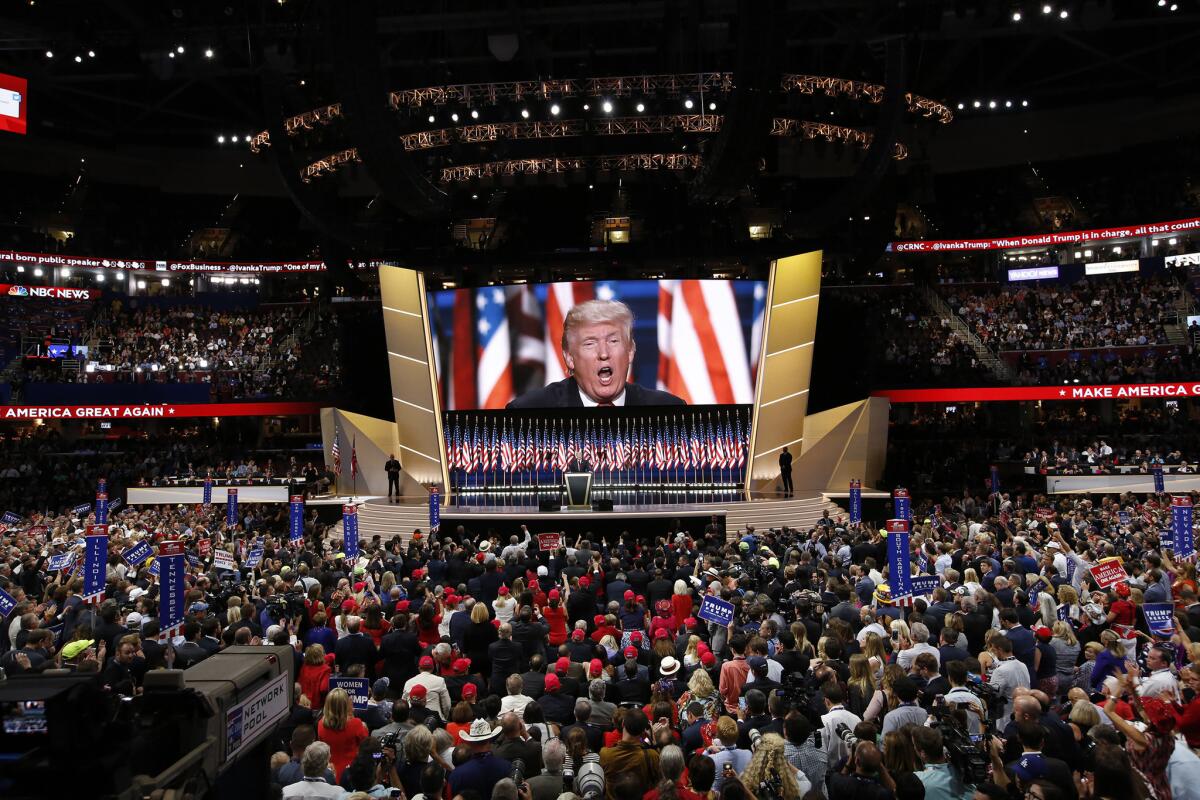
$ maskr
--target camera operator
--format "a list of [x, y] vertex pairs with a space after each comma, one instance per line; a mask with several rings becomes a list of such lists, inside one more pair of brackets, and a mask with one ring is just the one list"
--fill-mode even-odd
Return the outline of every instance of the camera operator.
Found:
[[859, 717], [843, 707], [844, 693], [838, 682], [831, 680], [822, 685], [823, 699], [827, 712], [821, 716], [822, 730], [822, 737], [827, 758], [831, 765], [849, 756], [849, 748], [837, 731], [838, 725], [843, 725], [851, 730], [863, 720]]
[[946, 677], [951, 688], [944, 696], [945, 703], [953, 708], [957, 708], [964, 704], [968, 705], [966, 718], [968, 733], [973, 736], [981, 734], [986, 720], [986, 709], [982, 700], [966, 688], [967, 678], [967, 668], [963, 661], [953, 661], [946, 664]]
[[841, 771], [830, 775], [828, 779], [828, 797], [833, 798], [855, 798], [855, 800], [894, 800], [896, 785], [883, 762], [882, 754], [872, 741], [860, 741], [855, 744], [845, 765]]
[[925, 800], [966, 800], [973, 795], [974, 789], [963, 783], [962, 777], [954, 767], [947, 762], [942, 734], [938, 729], [926, 727], [915, 727], [911, 733], [915, 749], [926, 767], [914, 773], [925, 788]]

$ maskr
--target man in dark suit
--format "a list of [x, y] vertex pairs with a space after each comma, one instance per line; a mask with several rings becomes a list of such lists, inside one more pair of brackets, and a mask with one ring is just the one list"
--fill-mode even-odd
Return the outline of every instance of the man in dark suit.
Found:
[[782, 449], [779, 459], [779, 465], [781, 472], [781, 478], [783, 493], [785, 497], [792, 497], [794, 490], [792, 478], [792, 464], [793, 458], [785, 445]]
[[355, 664], [363, 664], [369, 680], [374, 677], [374, 666], [378, 656], [378, 652], [372, 639], [360, 631], [361, 620], [352, 617], [347, 625], [348, 635], [339, 640], [335, 646], [336, 662], [342, 673], [346, 672], [349, 667]]
[[186, 641], [181, 645], [175, 648], [176, 669], [186, 669], [211, 655], [197, 643], [201, 635], [201, 625], [194, 621], [187, 621], [183, 627], [183, 635]]
[[685, 404], [681, 398], [667, 392], [642, 387], [626, 381], [635, 353], [635, 344], [632, 337], [633, 315], [628, 306], [618, 301], [606, 300], [590, 300], [572, 307], [563, 322], [562, 352], [570, 377], [524, 394], [509, 403], [509, 409], [614, 406], [664, 406]]

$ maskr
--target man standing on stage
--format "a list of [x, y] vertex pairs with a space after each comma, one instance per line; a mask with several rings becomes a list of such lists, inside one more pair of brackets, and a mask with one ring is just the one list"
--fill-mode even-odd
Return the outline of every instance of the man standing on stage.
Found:
[[400, 488], [399, 479], [401, 468], [400, 462], [395, 458], [394, 454], [390, 454], [384, 466], [388, 477], [388, 494], [389, 500], [393, 495], [393, 487], [395, 492], [395, 502], [400, 502], [401, 493]]
[[792, 456], [785, 445], [779, 457], [779, 465], [781, 472], [781, 478], [784, 497], [789, 497], [793, 496], [794, 489], [791, 475], [792, 469]]

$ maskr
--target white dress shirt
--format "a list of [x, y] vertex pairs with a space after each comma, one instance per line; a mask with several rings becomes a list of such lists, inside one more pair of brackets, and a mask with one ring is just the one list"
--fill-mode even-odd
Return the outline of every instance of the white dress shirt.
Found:
[[[600, 404], [591, 398], [580, 388], [579, 394], [583, 404], [586, 407], [596, 407]], [[617, 397], [612, 400], [611, 404], [615, 406], [625, 406], [626, 393], [624, 389]]]

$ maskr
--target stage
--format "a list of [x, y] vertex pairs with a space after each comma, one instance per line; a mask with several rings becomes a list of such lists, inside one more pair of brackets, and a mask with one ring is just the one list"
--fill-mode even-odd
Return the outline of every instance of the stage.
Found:
[[[535, 534], [541, 532], [591, 533], [596, 537], [627, 531], [640, 537], [663, 535], [677, 518], [685, 530], [702, 532], [716, 517], [726, 537], [736, 535], [750, 525], [760, 530], [785, 525], [807, 531], [827, 510], [832, 517], [845, 516], [845, 511], [820, 493], [806, 493], [799, 498], [760, 498], [733, 502], [651, 505], [615, 505], [613, 511], [567, 510], [540, 512], [536, 507], [520, 506], [443, 506], [441, 513], [442, 531], [449, 532], [461, 524], [474, 534], [490, 530], [501, 536], [515, 535], [523, 523]], [[407, 497], [403, 503], [390, 503], [383, 499], [371, 499], [359, 506], [360, 536], [371, 537], [377, 535], [386, 540], [399, 535], [406, 543], [415, 530], [428, 531], [428, 501]]]

